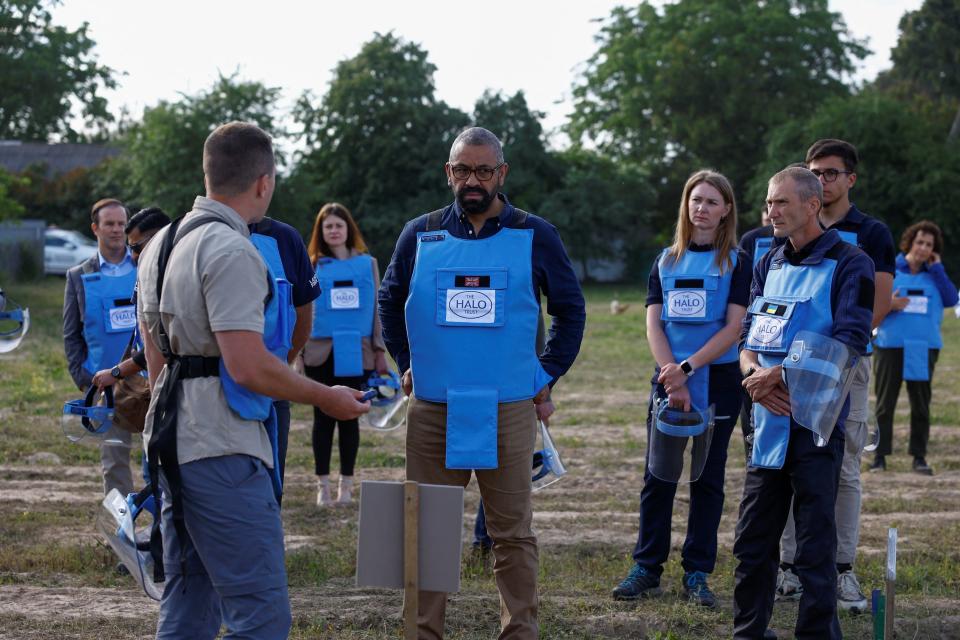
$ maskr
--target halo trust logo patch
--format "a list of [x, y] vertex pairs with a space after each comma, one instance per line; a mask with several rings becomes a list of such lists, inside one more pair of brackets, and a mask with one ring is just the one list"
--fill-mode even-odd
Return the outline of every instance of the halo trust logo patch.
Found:
[[336, 287], [331, 290], [330, 304], [332, 309], [359, 309], [359, 291], [357, 287]]
[[768, 316], [756, 316], [751, 328], [750, 335], [750, 342], [756, 344], [773, 347], [780, 346], [782, 342], [783, 330], [786, 321], [784, 318]]
[[496, 290], [490, 289], [448, 289], [446, 293], [446, 311], [445, 318], [447, 322], [478, 324], [493, 324], [496, 316]]
[[111, 329], [116, 330], [124, 330], [133, 329], [136, 324], [136, 313], [133, 306], [124, 306], [109, 309], [109, 321]]
[[674, 317], [686, 317], [690, 318], [705, 317], [706, 313], [706, 294], [705, 290], [673, 290], [668, 292], [668, 315]]

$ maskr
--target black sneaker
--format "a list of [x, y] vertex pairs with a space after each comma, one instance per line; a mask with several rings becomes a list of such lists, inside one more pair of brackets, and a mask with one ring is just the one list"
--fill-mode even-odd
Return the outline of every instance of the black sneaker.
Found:
[[635, 564], [625, 579], [612, 591], [613, 600], [627, 601], [661, 595], [662, 591], [659, 585], [659, 577], [651, 573], [642, 566]]
[[912, 468], [914, 472], [922, 475], [933, 476], [933, 469], [930, 467], [922, 456], [914, 457]]
[[886, 471], [886, 467], [885, 456], [879, 454], [875, 456], [873, 463], [869, 467], [869, 472], [879, 472]]
[[709, 588], [707, 584], [707, 574], [699, 571], [685, 573], [683, 580], [683, 586], [689, 601], [707, 608], [715, 608], [717, 604], [715, 596]]

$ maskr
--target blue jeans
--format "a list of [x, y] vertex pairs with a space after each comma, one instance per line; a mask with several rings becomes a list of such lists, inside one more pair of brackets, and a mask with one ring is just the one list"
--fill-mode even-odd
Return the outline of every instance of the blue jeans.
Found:
[[486, 548], [488, 549], [492, 547], [493, 541], [490, 537], [487, 531], [485, 514], [482, 499], [478, 505], [478, 509], [474, 529], [474, 545]]
[[[157, 639], [213, 639], [223, 623], [227, 628], [226, 640], [286, 638], [292, 625], [284, 560], [283, 532], [279, 509], [265, 465], [258, 459], [242, 454], [203, 459], [181, 465], [183, 508], [187, 539], [180, 541], [174, 527], [167, 481], [161, 470], [162, 509], [161, 522], [166, 580], [157, 627]], [[181, 573], [181, 552], [186, 562], [186, 573]]]

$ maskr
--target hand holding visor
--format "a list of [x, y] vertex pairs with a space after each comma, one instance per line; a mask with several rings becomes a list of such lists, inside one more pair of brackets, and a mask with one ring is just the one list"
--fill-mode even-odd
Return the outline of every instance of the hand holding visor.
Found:
[[370, 428], [382, 431], [389, 431], [397, 428], [405, 421], [405, 411], [400, 410], [405, 407], [408, 399], [402, 392], [400, 378], [396, 372], [391, 371], [386, 375], [372, 375], [366, 382], [367, 389], [363, 399], [371, 401], [371, 410], [360, 418], [360, 424]]

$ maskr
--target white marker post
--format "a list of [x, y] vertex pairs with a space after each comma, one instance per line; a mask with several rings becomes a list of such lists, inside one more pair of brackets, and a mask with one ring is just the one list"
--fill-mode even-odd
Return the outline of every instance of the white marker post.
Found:
[[897, 547], [897, 528], [888, 528], [887, 560], [885, 580], [886, 584], [886, 595], [884, 629], [884, 640], [892, 640], [895, 636], [894, 624], [895, 618], [894, 610], [895, 606], [896, 555]]

